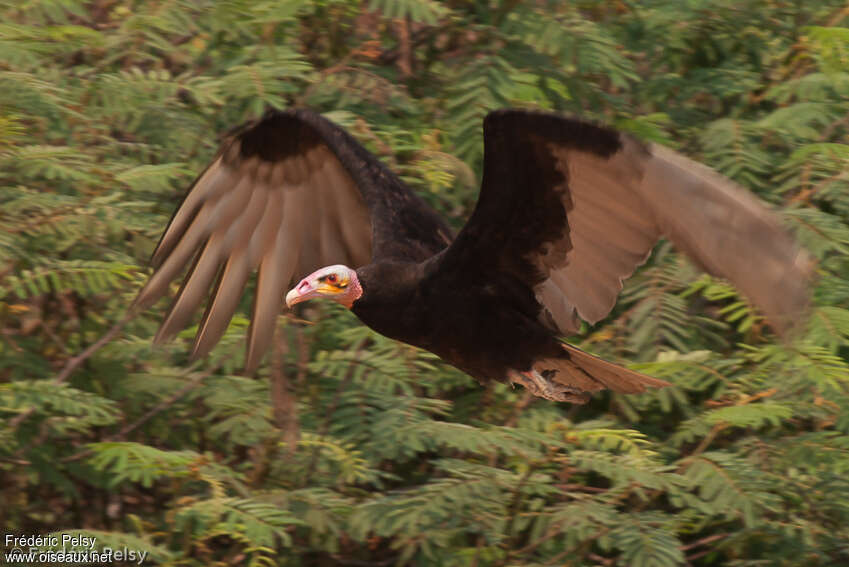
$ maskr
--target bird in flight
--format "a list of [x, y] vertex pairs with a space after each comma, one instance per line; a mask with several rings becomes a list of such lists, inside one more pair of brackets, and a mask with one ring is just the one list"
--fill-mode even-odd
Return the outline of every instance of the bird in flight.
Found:
[[759, 199], [712, 170], [670, 150], [582, 120], [540, 111], [508, 109], [491, 112], [484, 120], [484, 165], [479, 201], [465, 226], [456, 235], [437, 213], [343, 129], [309, 109], [273, 110], [233, 132], [187, 193], [151, 257], [155, 271], [137, 297], [134, 307], [144, 309], [168, 292], [170, 281], [192, 265], [154, 341], [170, 340], [189, 320], [212, 288], [195, 341], [192, 356], [205, 356], [223, 335], [252, 272], [258, 271], [244, 370], [253, 374], [273, 339], [276, 318], [283, 307], [318, 298], [331, 299], [350, 309], [362, 322], [383, 335], [431, 351], [478, 380], [520, 383], [536, 396], [581, 404], [600, 389], [632, 394], [667, 383], [598, 358], [559, 340], [578, 331], [581, 319], [594, 324], [611, 312], [624, 280], [645, 261], [658, 239], [664, 235], [707, 272], [731, 280], [763, 313], [782, 335], [801, 322], [808, 306], [811, 261]]

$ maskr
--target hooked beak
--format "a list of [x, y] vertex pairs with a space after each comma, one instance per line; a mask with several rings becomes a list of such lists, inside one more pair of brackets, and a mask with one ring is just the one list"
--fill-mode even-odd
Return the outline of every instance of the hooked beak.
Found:
[[312, 298], [318, 295], [318, 291], [311, 284], [308, 279], [302, 279], [296, 287], [292, 288], [287, 294], [285, 299], [288, 308], [290, 308], [296, 304]]
[[299, 284], [288, 292], [285, 299], [288, 308], [290, 308], [296, 304], [318, 297], [338, 293], [338, 291], [330, 286], [309, 278], [305, 278], [299, 282]]

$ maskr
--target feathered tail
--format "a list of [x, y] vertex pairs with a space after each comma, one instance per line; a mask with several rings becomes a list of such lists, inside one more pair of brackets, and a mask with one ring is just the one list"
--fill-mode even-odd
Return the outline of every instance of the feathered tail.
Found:
[[668, 382], [628, 369], [587, 353], [572, 345], [564, 344], [564, 348], [568, 354], [568, 358], [562, 357], [538, 360], [532, 367], [532, 371], [549, 384], [551, 388], [543, 388], [541, 393], [533, 392], [547, 398], [576, 403], [584, 403], [589, 400], [590, 394], [606, 388], [616, 392], [630, 394], [643, 392], [648, 387], [664, 387], [670, 385]]

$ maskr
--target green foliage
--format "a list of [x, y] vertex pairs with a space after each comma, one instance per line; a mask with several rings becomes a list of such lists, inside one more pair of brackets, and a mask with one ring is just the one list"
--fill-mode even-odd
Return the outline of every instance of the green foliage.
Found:
[[[80, 533], [98, 538], [98, 546], [146, 551], [157, 565], [223, 565], [668, 566], [843, 565], [849, 563], [849, 149], [849, 22], [844, 1], [566, 2], [480, 2], [308, 0], [264, 1], [0, 0], [0, 450], [0, 498], [5, 533]], [[671, 387], [637, 396], [601, 394], [581, 408], [534, 399], [504, 384], [481, 387], [434, 356], [377, 336], [336, 305], [316, 305], [280, 320], [276, 349], [255, 377], [241, 377], [249, 298], [208, 360], [189, 361], [193, 327], [164, 347], [150, 345], [167, 302], [138, 315], [118, 337], [59, 380], [61, 369], [122, 317], [145, 279], [147, 259], [185, 189], [214, 153], [221, 133], [271, 106], [310, 105], [343, 125], [459, 227], [474, 206], [482, 156], [481, 118], [499, 106], [546, 108], [598, 119], [705, 161], [770, 202], [817, 261], [818, 281], [809, 325], [794, 342], [779, 342], [753, 307], [729, 283], [704, 275], [664, 242], [630, 281], [611, 316], [573, 339], [587, 349], [672, 382]]]

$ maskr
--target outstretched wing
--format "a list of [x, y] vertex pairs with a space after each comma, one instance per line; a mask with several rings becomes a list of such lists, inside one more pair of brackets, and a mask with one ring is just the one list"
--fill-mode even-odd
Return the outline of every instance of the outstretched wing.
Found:
[[193, 264], [155, 340], [159, 342], [170, 339], [187, 323], [215, 283], [194, 343], [193, 356], [205, 355], [220, 339], [236, 308], [251, 272], [259, 269], [246, 360], [246, 371], [253, 372], [271, 342], [283, 295], [292, 280], [296, 280], [321, 267], [332, 264], [365, 265], [374, 257], [397, 256], [419, 261], [442, 250], [450, 240], [450, 232], [438, 216], [366, 150], [340, 128], [310, 110], [269, 111], [262, 119], [245, 125], [225, 141], [213, 161], [196, 180], [165, 231], [151, 260], [155, 270], [134, 304], [146, 308], [166, 293], [170, 282], [189, 264]]
[[780, 333], [802, 320], [808, 305], [812, 262], [760, 201], [740, 187], [710, 169], [663, 147], [644, 144], [616, 131], [577, 120], [541, 112], [509, 110], [490, 113], [484, 122], [485, 162], [481, 195], [472, 217], [442, 258], [447, 270], [481, 269], [481, 261], [517, 278], [532, 287], [542, 308], [543, 322], [567, 335], [578, 330], [577, 316], [594, 324], [610, 312], [626, 278], [645, 261], [657, 240], [664, 235], [709, 273], [728, 279], [756, 304]]

